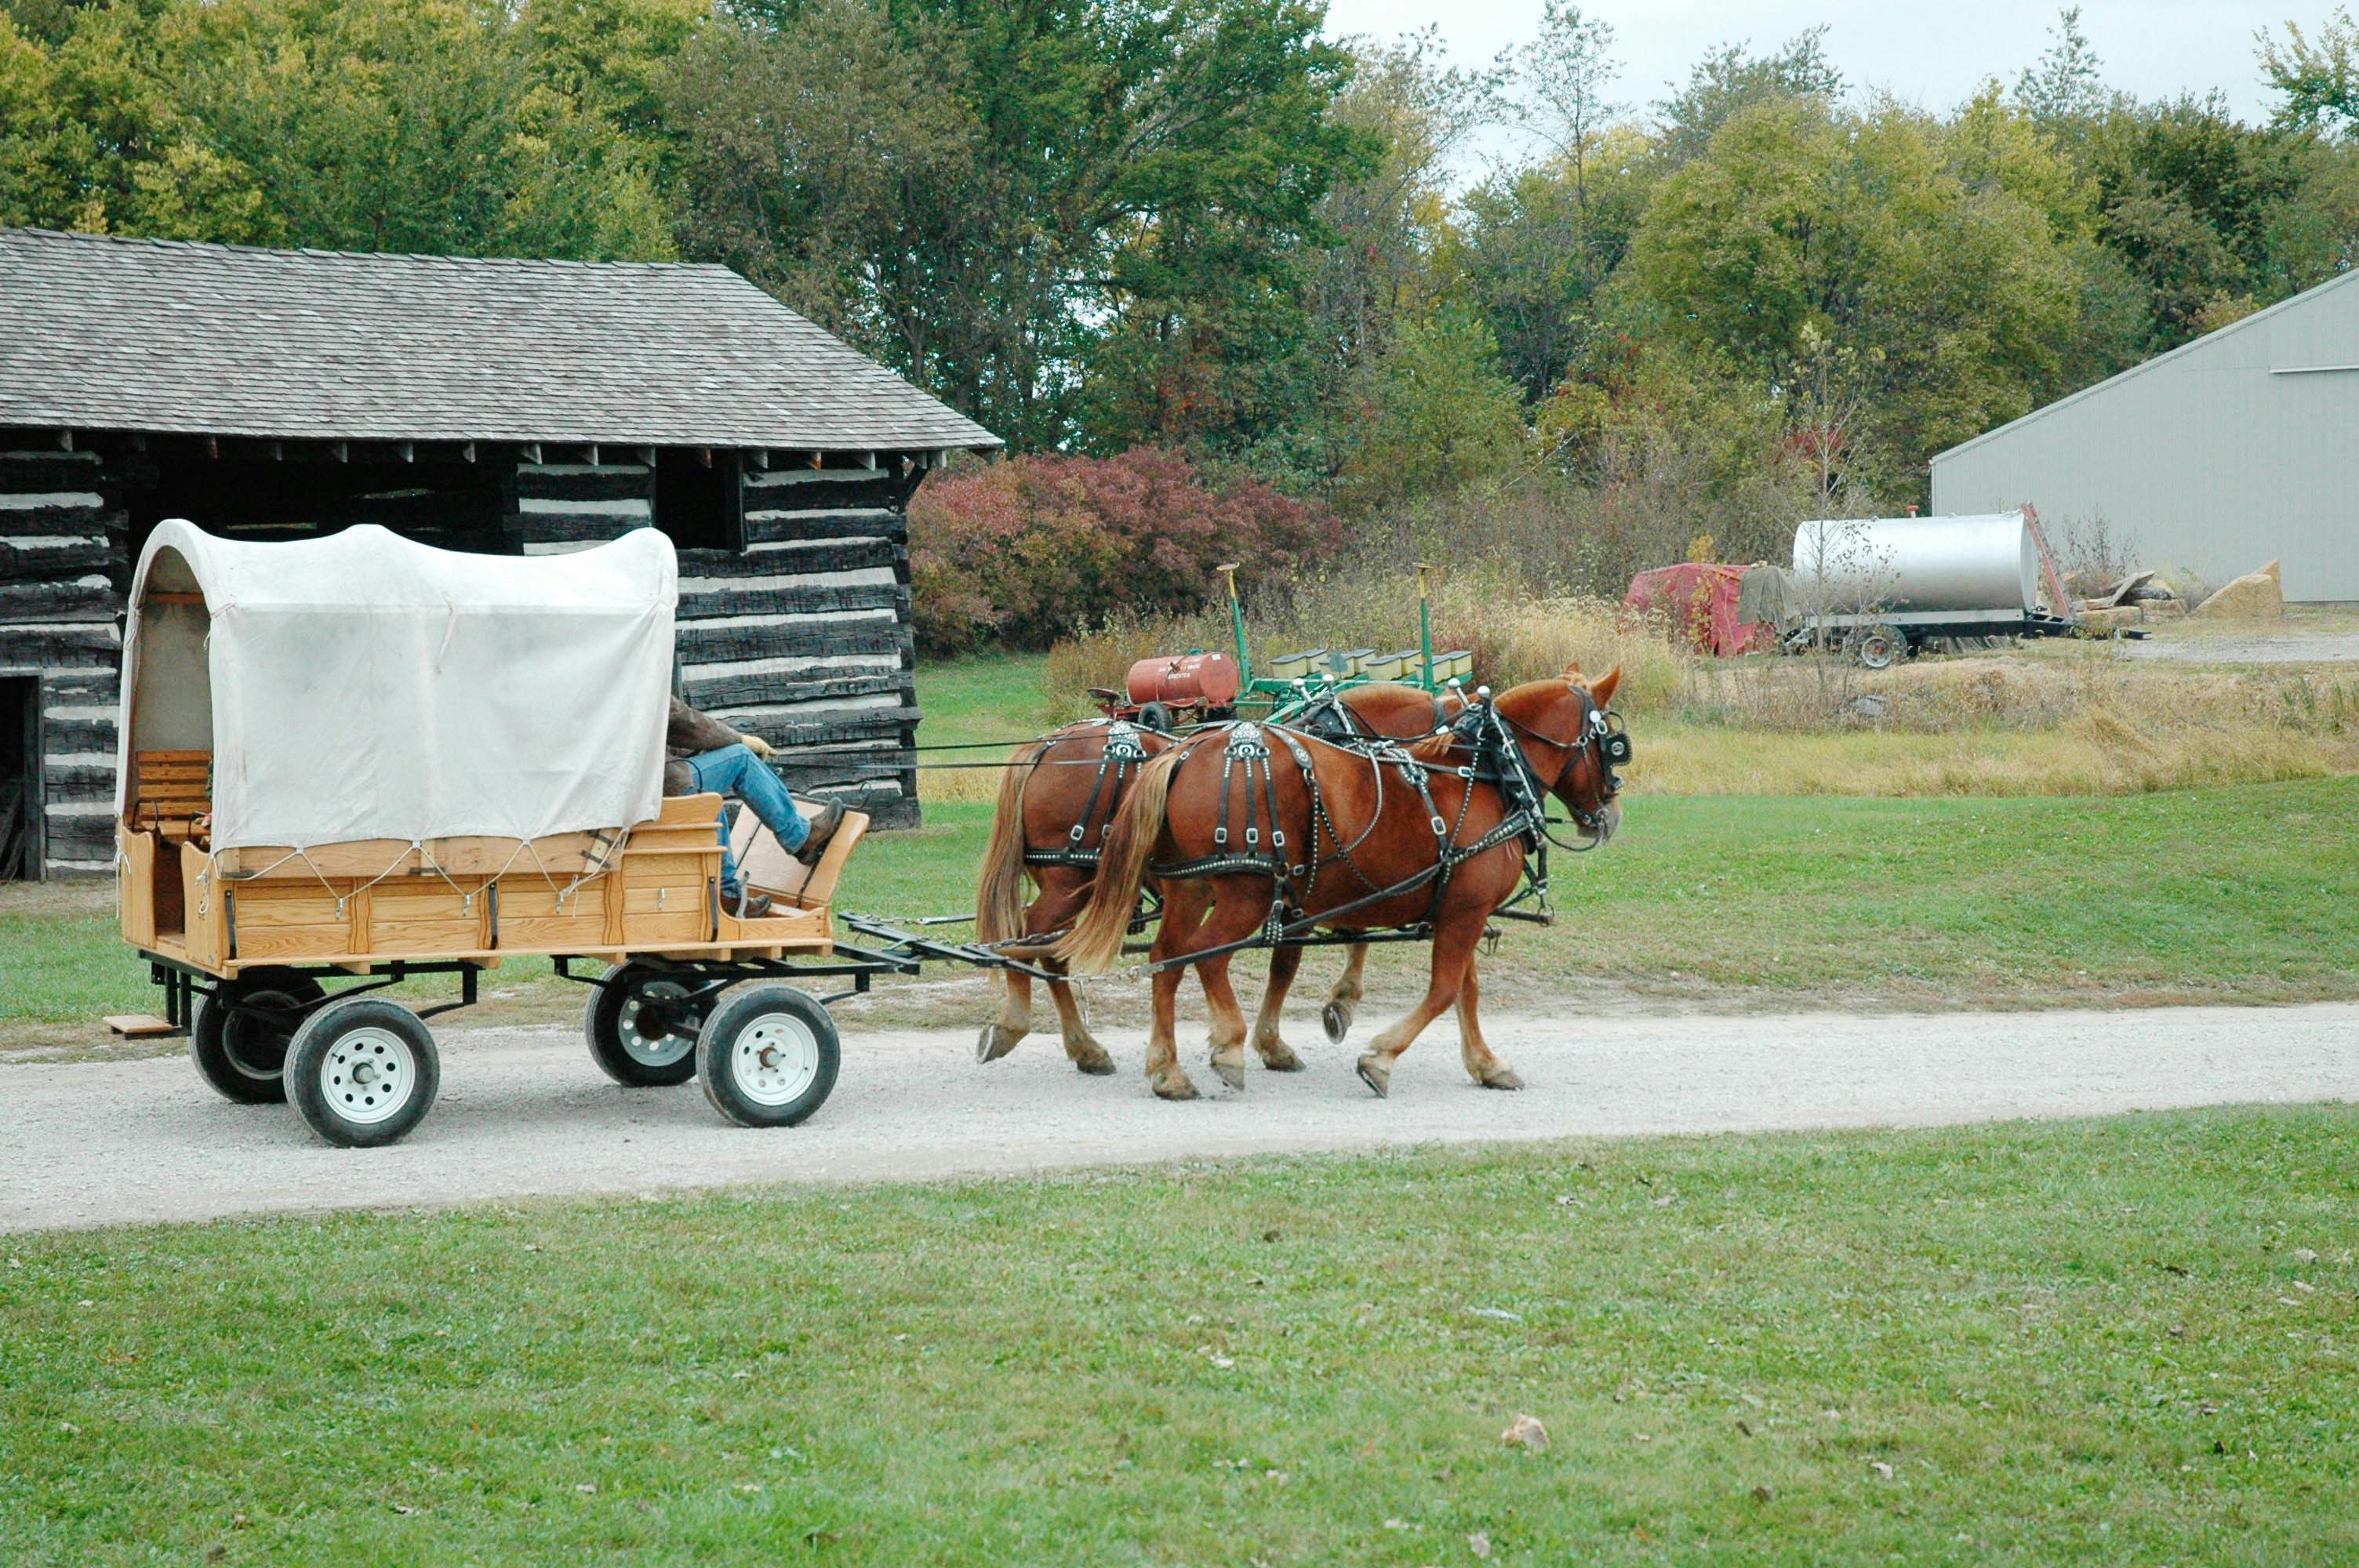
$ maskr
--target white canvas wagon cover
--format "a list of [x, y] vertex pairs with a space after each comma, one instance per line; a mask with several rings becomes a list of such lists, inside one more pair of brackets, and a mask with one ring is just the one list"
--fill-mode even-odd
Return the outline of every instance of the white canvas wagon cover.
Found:
[[436, 550], [369, 524], [313, 540], [266, 543], [223, 538], [170, 519], [147, 538], [134, 578], [125, 646], [116, 810], [122, 815], [135, 751], [196, 750], [212, 753], [212, 843], [215, 849], [483, 836], [517, 839], [636, 826], [659, 812], [678, 571], [671, 541], [650, 528], [593, 548], [560, 556], [500, 557]]

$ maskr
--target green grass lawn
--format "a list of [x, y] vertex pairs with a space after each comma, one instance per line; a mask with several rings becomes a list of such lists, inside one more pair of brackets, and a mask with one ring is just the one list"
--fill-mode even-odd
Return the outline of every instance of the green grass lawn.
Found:
[[[148, 1563], [2328, 1563], [2359, 1559], [2359, 1351], [2353, 1260], [2359, 1110], [2340, 1107], [2213, 1111], [1932, 1132], [1579, 1143], [1536, 1149], [1285, 1160], [1013, 1182], [762, 1193], [0, 1238], [0, 1559], [28, 1564]], [[1547, 1424], [1548, 1453], [1504, 1449], [1498, 1434], [1520, 1412]]]

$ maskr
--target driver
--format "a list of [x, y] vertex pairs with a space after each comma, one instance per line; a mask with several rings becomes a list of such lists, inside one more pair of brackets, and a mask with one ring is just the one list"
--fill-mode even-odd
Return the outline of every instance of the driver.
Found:
[[[802, 865], [817, 865], [845, 815], [842, 805], [829, 801], [815, 816], [806, 819], [797, 809], [793, 796], [766, 764], [775, 749], [760, 736], [738, 732], [693, 708], [677, 696], [670, 698], [666, 738], [665, 795], [675, 796], [712, 792], [738, 797]], [[718, 817], [723, 851], [722, 893], [732, 914], [741, 919], [761, 918], [772, 905], [767, 895], [745, 888], [729, 845], [729, 818], [725, 806]]]

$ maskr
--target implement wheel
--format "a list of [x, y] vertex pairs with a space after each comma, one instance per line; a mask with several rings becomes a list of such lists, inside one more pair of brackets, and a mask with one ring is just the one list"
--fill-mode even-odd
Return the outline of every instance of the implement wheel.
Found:
[[297, 1032], [286, 1059], [288, 1098], [305, 1124], [324, 1141], [342, 1147], [375, 1147], [397, 1141], [418, 1125], [429, 1110], [439, 1090], [439, 1056], [428, 1026], [407, 1008], [372, 995], [332, 1002], [312, 1014]]
[[839, 1038], [832, 1019], [816, 999], [788, 985], [765, 982], [730, 991], [703, 1022], [695, 1051], [697, 1070], [708, 1099], [727, 1119], [749, 1127], [796, 1126], [817, 1111], [832, 1090], [840, 1065]]
[[592, 988], [584, 1011], [584, 1034], [593, 1061], [614, 1082], [627, 1087], [668, 1087], [684, 1083], [696, 1075], [696, 1033], [702, 1022], [698, 1005], [686, 1002], [690, 988], [644, 965], [610, 967], [602, 984]]
[[1872, 670], [1882, 670], [1908, 657], [1910, 645], [1905, 633], [1890, 624], [1879, 623], [1864, 628], [1853, 637], [1851, 647], [1861, 665]]
[[201, 1077], [224, 1098], [242, 1103], [277, 1103], [288, 1098], [282, 1071], [292, 1037], [302, 1021], [301, 1009], [321, 1000], [325, 991], [315, 979], [288, 969], [266, 968], [247, 971], [235, 979], [222, 982], [213, 995], [199, 1000], [190, 1030], [189, 1053]]

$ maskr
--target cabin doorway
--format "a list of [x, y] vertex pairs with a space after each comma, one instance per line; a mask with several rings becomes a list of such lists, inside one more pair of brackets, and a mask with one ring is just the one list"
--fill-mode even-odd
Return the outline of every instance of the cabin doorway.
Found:
[[37, 676], [0, 676], [0, 881], [38, 881], [42, 873], [43, 774], [39, 727], [42, 709], [40, 679]]

